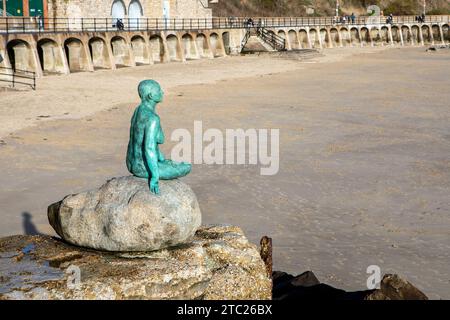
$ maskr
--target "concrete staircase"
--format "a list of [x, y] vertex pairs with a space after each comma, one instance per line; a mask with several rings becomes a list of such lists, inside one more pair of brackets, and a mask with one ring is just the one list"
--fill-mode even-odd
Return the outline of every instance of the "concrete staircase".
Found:
[[244, 47], [243, 47], [241, 52], [243, 53], [260, 52], [271, 52], [278, 51], [264, 41], [256, 35], [251, 35], [248, 40]]
[[258, 27], [256, 28], [248, 28], [244, 37], [241, 44], [241, 53], [264, 52], [285, 51], [285, 40], [278, 36], [270, 32], [263, 27]]

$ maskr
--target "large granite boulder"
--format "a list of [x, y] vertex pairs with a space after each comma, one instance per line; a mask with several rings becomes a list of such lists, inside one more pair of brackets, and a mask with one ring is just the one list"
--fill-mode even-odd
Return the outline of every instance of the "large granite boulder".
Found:
[[103, 252], [76, 247], [47, 236], [13, 236], [0, 239], [0, 299], [221, 299], [271, 299], [271, 279], [267, 276], [266, 269], [255, 245], [250, 244], [239, 227], [211, 226], [200, 228], [191, 243], [178, 247], [145, 253], [135, 253]]
[[160, 181], [160, 195], [155, 195], [150, 192], [147, 180], [131, 176], [111, 179], [98, 189], [74, 195], [68, 196], [61, 201], [48, 207], [48, 217], [50, 223], [60, 237], [72, 244], [84, 247], [109, 251], [151, 251], [181, 244], [190, 241], [201, 224], [201, 213], [195, 194], [188, 185], [178, 180]]

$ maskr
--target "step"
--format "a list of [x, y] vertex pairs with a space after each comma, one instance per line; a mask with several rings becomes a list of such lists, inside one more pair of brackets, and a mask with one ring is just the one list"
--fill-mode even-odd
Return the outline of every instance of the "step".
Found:
[[243, 52], [270, 52], [277, 51], [258, 37], [254, 35], [252, 35], [248, 40], [242, 51]]

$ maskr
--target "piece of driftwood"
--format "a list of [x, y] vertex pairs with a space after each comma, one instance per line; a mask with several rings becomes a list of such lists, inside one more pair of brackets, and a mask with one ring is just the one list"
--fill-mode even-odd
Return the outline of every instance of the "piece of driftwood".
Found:
[[263, 236], [260, 242], [261, 247], [260, 248], [260, 255], [265, 264], [268, 276], [272, 278], [273, 265], [272, 252], [272, 238], [270, 238], [266, 236]]

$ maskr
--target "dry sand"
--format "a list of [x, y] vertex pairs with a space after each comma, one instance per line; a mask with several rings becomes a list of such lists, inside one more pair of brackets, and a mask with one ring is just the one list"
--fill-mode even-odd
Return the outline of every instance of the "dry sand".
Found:
[[[289, 59], [271, 59], [266, 56], [248, 56], [244, 57], [226, 57], [208, 60], [194, 60], [183, 63], [158, 64], [150, 66], [141, 66], [130, 68], [122, 68], [113, 72], [109, 70], [99, 70], [92, 73], [81, 72], [69, 75], [49, 76], [38, 79], [37, 84], [38, 90], [34, 92], [29, 90], [18, 92], [0, 92], [0, 138], [20, 129], [37, 124], [45, 120], [66, 119], [78, 119], [123, 103], [138, 102], [136, 91], [137, 85], [141, 80], [150, 78], [158, 80], [164, 88], [166, 93], [170, 93], [171, 89], [181, 85], [204, 84], [216, 83], [225, 80], [258, 76], [302, 69], [305, 65]], [[384, 50], [385, 48], [357, 48], [351, 49], [332, 50], [325, 56], [308, 61], [307, 63], [326, 62], [337, 61], [355, 54]]]
[[[400, 273], [433, 298], [450, 298], [450, 94], [449, 90], [450, 56], [448, 52], [426, 53], [424, 48], [384, 49], [329, 50], [324, 57], [305, 62], [264, 57], [231, 57], [214, 60], [121, 69], [115, 72], [106, 71], [49, 77], [40, 80], [37, 92], [1, 93], [0, 116], [3, 143], [0, 147], [0, 186], [0, 236], [21, 233], [53, 233], [46, 221], [46, 206], [66, 195], [98, 186], [108, 178], [127, 174], [124, 162], [131, 113], [138, 102], [135, 85], [143, 78], [156, 78], [169, 92], [159, 112], [168, 138], [176, 127], [192, 131], [194, 120], [202, 120], [204, 128], [280, 128], [280, 172], [274, 176], [261, 176], [256, 166], [217, 166], [195, 165], [192, 174], [184, 179], [195, 190], [202, 208], [204, 223], [227, 223], [241, 226], [252, 241], [257, 243], [262, 235], [273, 236], [275, 269], [296, 273], [312, 269], [321, 281], [348, 290], [365, 289], [368, 265], [379, 265], [383, 273]], [[168, 140], [163, 149], [169, 154], [174, 143]], [[31, 220], [23, 216], [24, 211], [31, 214]]]

